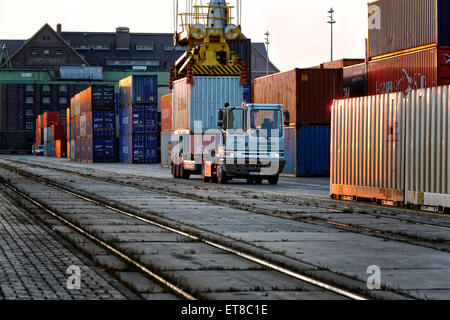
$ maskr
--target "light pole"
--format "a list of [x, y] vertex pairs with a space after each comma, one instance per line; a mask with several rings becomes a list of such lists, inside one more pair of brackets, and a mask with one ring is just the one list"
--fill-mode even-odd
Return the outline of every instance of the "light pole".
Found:
[[329, 23], [331, 26], [331, 61], [333, 61], [333, 24], [337, 23], [335, 22], [337, 21], [333, 19], [333, 15], [334, 11], [332, 7], [328, 12], [331, 15], [329, 16], [330, 20], [326, 22]]
[[265, 34], [266, 38], [265, 36], [266, 43], [265, 41], [266, 47], [266, 75], [269, 75], [269, 56], [268, 54], [269, 50], [269, 46], [270, 42], [269, 41], [269, 35], [271, 34], [267, 31]]

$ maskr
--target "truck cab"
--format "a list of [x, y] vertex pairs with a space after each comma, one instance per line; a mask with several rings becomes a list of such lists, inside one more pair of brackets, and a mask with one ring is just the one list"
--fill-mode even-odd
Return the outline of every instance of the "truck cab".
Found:
[[[188, 178], [192, 174], [201, 174], [203, 182], [216, 182], [223, 184], [233, 179], [246, 179], [248, 184], [259, 183], [266, 179], [271, 185], [276, 185], [286, 163], [284, 151], [285, 144], [284, 139], [284, 125], [289, 122], [289, 114], [284, 112], [282, 105], [254, 104], [243, 104], [239, 106], [230, 106], [226, 103], [224, 107], [218, 110], [218, 120], [217, 127], [204, 133], [201, 137], [183, 137], [183, 147], [178, 148], [179, 152], [172, 154], [172, 173], [175, 178]], [[185, 152], [189, 150], [198, 150], [194, 152]], [[190, 146], [185, 145], [188, 140]]]

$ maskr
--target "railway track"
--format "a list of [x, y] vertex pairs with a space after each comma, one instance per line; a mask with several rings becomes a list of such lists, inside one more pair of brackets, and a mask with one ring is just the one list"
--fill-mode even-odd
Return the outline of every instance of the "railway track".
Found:
[[[450, 238], [448, 234], [450, 227], [450, 218], [446, 225], [438, 225], [439, 222], [420, 221], [421, 216], [414, 216], [414, 211], [388, 208], [371, 205], [358, 204], [332, 200], [315, 199], [310, 197], [290, 196], [263, 192], [261, 197], [256, 192], [240, 189], [236, 193], [236, 189], [212, 184], [193, 184], [188, 181], [149, 178], [141, 179], [134, 177], [113, 177], [109, 174], [104, 174], [97, 172], [92, 175], [88, 175], [65, 168], [54, 168], [38, 165], [43, 168], [58, 170], [62, 172], [73, 173], [92, 178], [97, 178], [109, 182], [130, 185], [148, 190], [172, 193], [178, 195], [226, 206], [255, 213], [262, 214], [314, 224], [326, 225], [351, 232], [360, 232], [435, 249], [450, 252]], [[347, 223], [350, 217], [364, 217], [368, 219], [362, 221], [358, 220]], [[384, 221], [395, 224], [393, 229], [388, 225], [380, 225], [378, 221]], [[424, 227], [427, 229], [422, 233], [416, 233], [415, 227]], [[398, 224], [405, 226], [405, 228], [397, 228]], [[433, 234], [430, 230], [437, 230]]]
[[[182, 298], [192, 300], [206, 298], [210, 292], [204, 292], [194, 281], [178, 280], [170, 280], [175, 278], [167, 272], [161, 272], [163, 265], [151, 265], [136, 258], [139, 254], [129, 254], [129, 248], [125, 251], [123, 245], [128, 241], [119, 239], [112, 244], [110, 239], [101, 233], [101, 226], [91, 225], [92, 221], [100, 219], [100, 215], [106, 215], [114, 217], [107, 212], [113, 212], [126, 220], [121, 224], [123, 232], [135, 222], [160, 229], [159, 231], [152, 231], [164, 236], [173, 235], [181, 237], [178, 241], [189, 243], [201, 244], [222, 252], [233, 266], [239, 265], [244, 260], [253, 266], [235, 270], [258, 273], [258, 280], [255, 284], [254, 292], [266, 291], [269, 284], [275, 282], [280, 292], [292, 288], [292, 284], [297, 282], [297, 287], [286, 295], [291, 295], [297, 291], [306, 294], [310, 293], [317, 299], [323, 293], [325, 299], [338, 299], [343, 298], [359, 300], [366, 300], [366, 296], [346, 290], [329, 283], [313, 278], [290, 269], [273, 263], [254, 254], [240, 250], [225, 243], [215, 242], [197, 235], [190, 234], [183, 230], [150, 218], [141, 216], [114, 205], [105, 203], [95, 198], [78, 193], [63, 186], [59, 186], [31, 175], [19, 169], [10, 168], [10, 173], [3, 172], [2, 175], [6, 177], [2, 182], [21, 196], [64, 224], [93, 241], [155, 281]], [[91, 218], [77, 218], [77, 214], [64, 214], [64, 209], [57, 204], [71, 202], [73, 207], [89, 208]], [[43, 194], [52, 194], [52, 203], [46, 203], [42, 198]], [[144, 241], [146, 232], [136, 236], [135, 242]], [[235, 281], [240, 280], [229, 274], [230, 280]], [[241, 288], [234, 288], [228, 291], [241, 290]], [[21, 190], [23, 185], [27, 185], [26, 190]], [[216, 264], [208, 267], [217, 268]], [[60, 197], [63, 193], [65, 197]], [[202, 248], [198, 248], [200, 253]], [[277, 291], [272, 287], [272, 291]], [[147, 244], [151, 247], [151, 243]]]

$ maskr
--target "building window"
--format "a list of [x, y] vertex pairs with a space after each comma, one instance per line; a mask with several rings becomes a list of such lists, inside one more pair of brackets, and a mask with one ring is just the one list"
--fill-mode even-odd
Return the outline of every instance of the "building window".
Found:
[[51, 111], [47, 109], [43, 109], [42, 111], [42, 115], [43, 114]]
[[34, 98], [32, 97], [26, 97], [26, 104], [34, 104]]
[[25, 90], [27, 92], [34, 92], [34, 86], [32, 85], [26, 85]]
[[37, 55], [38, 54], [38, 50], [36, 49], [32, 49], [31, 54], [33, 55]]
[[158, 60], [106, 60], [106, 64], [109, 66], [159, 66], [159, 64], [160, 64]]
[[110, 50], [110, 45], [108, 44], [93, 44], [92, 47], [93, 50], [97, 50], [100, 51], [105, 50], [107, 50], [105, 51]]
[[34, 130], [34, 121], [27, 121], [26, 120], [25, 125], [26, 130]]
[[32, 109], [26, 109], [25, 114], [26, 117], [34, 117], [34, 110]]
[[54, 52], [56, 52], [56, 55], [62, 55], [62, 50], [58, 49]]
[[59, 104], [67, 104], [67, 98], [65, 97], [60, 97], [59, 100]]
[[51, 102], [51, 98], [49, 97], [43, 97], [42, 99], [42, 103], [45, 104], [50, 104]]
[[59, 88], [59, 92], [67, 92], [67, 85], [60, 85]]
[[164, 50], [167, 51], [171, 51], [175, 48], [174, 47], [173, 45], [165, 44], [164, 46]]
[[153, 51], [154, 49], [154, 45], [152, 44], [136, 44], [136, 50], [139, 51]]
[[66, 119], [67, 119], [67, 109], [62, 109], [59, 111], [60, 115], [61, 122]]
[[47, 49], [43, 51], [44, 55], [49, 55], [50, 54], [50, 50]]
[[90, 50], [91, 46], [87, 44], [75, 44], [71, 47], [73, 47], [73, 49], [78, 50]]
[[45, 92], [50, 92], [51, 90], [51, 89], [50, 85], [43, 85], [42, 87], [42, 91]]

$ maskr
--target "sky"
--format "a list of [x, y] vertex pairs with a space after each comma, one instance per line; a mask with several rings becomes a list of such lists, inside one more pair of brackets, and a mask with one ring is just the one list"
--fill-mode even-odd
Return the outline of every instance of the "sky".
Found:
[[[269, 58], [282, 72], [295, 68], [310, 67], [330, 60], [330, 26], [327, 22], [328, 18], [328, 11], [332, 6], [335, 11], [334, 16], [337, 22], [334, 26], [334, 59], [349, 58], [365, 58], [365, 39], [367, 35], [367, 0], [242, 0], [242, 25], [243, 33], [254, 42], [264, 42], [266, 30], [270, 33]], [[0, 39], [28, 39], [47, 22], [55, 29], [60, 22], [64, 31], [113, 32], [117, 26], [128, 26], [131, 32], [158, 33], [172, 33], [174, 29], [173, 8], [172, 0], [60, 0], [0, 0]], [[227, 0], [234, 4], [236, 0]], [[203, 0], [204, 5], [210, 0]]]

